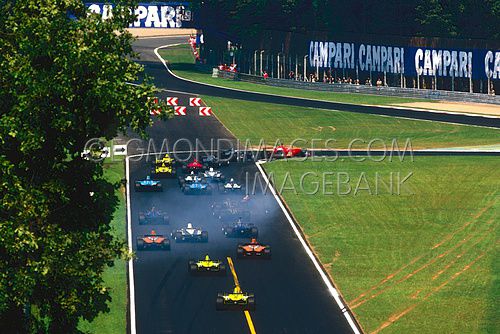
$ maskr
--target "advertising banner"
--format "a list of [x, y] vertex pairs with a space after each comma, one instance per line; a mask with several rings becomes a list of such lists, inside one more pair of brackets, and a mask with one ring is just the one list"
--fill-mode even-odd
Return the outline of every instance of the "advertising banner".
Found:
[[[154, 3], [139, 3], [134, 12], [137, 18], [130, 26], [132, 28], [178, 28], [189, 27], [192, 20], [192, 13], [187, 2], [156, 2]], [[112, 16], [113, 5], [101, 3], [86, 3], [88, 10], [93, 13], [101, 15], [103, 20], [104, 20]]]
[[359, 43], [320, 41], [309, 41], [309, 66], [313, 68], [330, 69], [348, 69], [369, 72], [383, 72], [408, 76], [429, 76], [457, 78], [490, 79], [495, 80], [500, 79], [500, 50], [474, 49], [443, 49], [364, 44]]

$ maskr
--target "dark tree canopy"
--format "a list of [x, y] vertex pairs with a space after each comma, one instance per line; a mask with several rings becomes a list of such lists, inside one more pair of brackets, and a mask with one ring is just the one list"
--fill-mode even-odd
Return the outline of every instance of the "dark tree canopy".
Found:
[[300, 32], [324, 31], [333, 34], [357, 34], [410, 37], [414, 36], [496, 40], [500, 39], [500, 0], [486, 0], [482, 1], [464, 0], [392, 0], [378, 1], [356, 0], [260, 0], [256, 1], [236, 0], [193, 0], [194, 6], [200, 9], [199, 18], [204, 28], [226, 32], [240, 38], [242, 43], [249, 43], [263, 35], [263, 31], [270, 30]]
[[114, 193], [117, 186], [104, 181], [102, 164], [83, 159], [80, 155], [89, 139], [99, 137], [110, 139], [130, 126], [140, 133], [149, 123], [149, 97], [154, 96], [154, 87], [148, 84], [132, 85], [127, 83], [138, 80], [142, 67], [132, 61], [132, 36], [124, 30], [133, 19], [128, 9], [135, 4], [128, 0], [118, 1], [112, 19], [102, 21], [98, 15], [88, 15], [82, 0], [8, 0], [0, 2], [0, 165], [0, 318], [2, 333], [34, 332], [73, 333], [80, 318], [91, 320], [100, 312], [105, 311], [110, 297], [101, 277], [102, 271], [120, 256], [128, 256], [122, 242], [113, 240], [109, 226], [117, 200]]

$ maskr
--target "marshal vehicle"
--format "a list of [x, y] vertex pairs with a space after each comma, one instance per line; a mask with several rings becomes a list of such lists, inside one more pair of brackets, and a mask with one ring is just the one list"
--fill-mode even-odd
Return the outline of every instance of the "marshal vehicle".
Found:
[[227, 293], [218, 293], [216, 301], [216, 310], [244, 310], [253, 311], [256, 307], [256, 303], [254, 294], [248, 293], [243, 292], [238, 285], [234, 287], [233, 292]]
[[151, 208], [151, 209], [144, 212], [140, 212], [139, 215], [139, 224], [143, 225], [150, 224], [169, 224], [170, 219], [168, 215], [164, 212], [154, 207]]
[[163, 235], [158, 234], [153, 230], [148, 234], [144, 235], [137, 238], [136, 242], [138, 250], [170, 250], [170, 242], [168, 238]]
[[202, 228], [193, 227], [192, 223], [188, 223], [186, 228], [182, 228], [172, 232], [171, 235], [173, 239], [177, 242], [208, 242], [208, 232], [201, 229]]
[[154, 191], [152, 192], [159, 191], [163, 191], [162, 183], [158, 180], [153, 179], [149, 176], [148, 176], [144, 179], [135, 181], [134, 186], [135, 190], [139, 192], [146, 191]]
[[269, 245], [262, 244], [255, 239], [251, 239], [250, 243], [239, 244], [237, 247], [237, 258], [262, 258], [269, 259], [271, 256], [271, 249]]
[[226, 267], [221, 260], [212, 260], [207, 254], [204, 259], [194, 260], [190, 260], [188, 263], [188, 270], [190, 274], [195, 275], [205, 274], [212, 275], [226, 275]]
[[254, 238], [258, 237], [258, 228], [254, 224], [250, 223], [244, 223], [240, 219], [231, 225], [226, 225], [221, 229], [226, 237], [247, 238]]

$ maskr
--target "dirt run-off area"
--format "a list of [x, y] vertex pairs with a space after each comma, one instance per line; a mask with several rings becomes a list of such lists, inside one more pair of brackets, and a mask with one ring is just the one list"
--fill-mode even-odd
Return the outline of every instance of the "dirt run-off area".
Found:
[[128, 30], [133, 36], [138, 37], [152, 37], [171, 36], [194, 35], [196, 34], [196, 29], [186, 28], [129, 28]]
[[446, 111], [461, 113], [481, 114], [482, 115], [496, 116], [500, 117], [500, 105], [487, 104], [477, 103], [453, 102], [441, 101], [443, 102], [417, 102], [405, 103], [397, 104], [397, 106], [414, 108], [421, 109], [439, 110]]

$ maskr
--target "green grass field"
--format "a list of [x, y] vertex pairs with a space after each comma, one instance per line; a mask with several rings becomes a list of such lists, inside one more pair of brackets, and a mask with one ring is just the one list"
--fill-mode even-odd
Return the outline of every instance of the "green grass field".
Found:
[[[204, 72], [197, 69], [194, 64], [194, 58], [189, 46], [187, 44], [169, 47], [165, 49], [159, 50], [159, 54], [168, 61], [172, 70], [181, 77], [196, 81], [225, 87], [264, 93], [306, 98], [347, 103], [358, 104], [387, 105], [423, 101], [418, 99], [381, 96], [376, 95], [356, 94], [315, 91], [276, 87], [258, 84], [219, 78], [212, 78], [211, 73]], [[425, 100], [428, 103], [433, 101]]]
[[[364, 143], [357, 141], [353, 147], [366, 149], [369, 142], [377, 138], [383, 141], [374, 141], [372, 148], [383, 148], [384, 142], [389, 149], [394, 138], [402, 149], [409, 137], [414, 148], [457, 147], [500, 144], [500, 130], [476, 127], [424, 121], [402, 119], [355, 113], [288, 106], [204, 96], [203, 98], [206, 104], [212, 107], [216, 115], [225, 126], [238, 138], [243, 141], [250, 139], [251, 144], [258, 145], [260, 139], [273, 146], [277, 139], [288, 144], [299, 138], [307, 139], [307, 143], [299, 141], [295, 146], [322, 148], [326, 147], [347, 148], [350, 142], [357, 138], [362, 139]], [[327, 143], [328, 138], [336, 141]], [[312, 144], [312, 138], [317, 140]]]
[[[103, 276], [106, 286], [110, 288], [110, 292], [112, 300], [109, 304], [110, 312], [101, 314], [91, 323], [84, 321], [80, 322], [79, 329], [85, 332], [99, 334], [126, 333], [127, 319], [126, 320], [127, 310], [127, 289], [126, 264], [125, 260], [117, 259], [113, 267], [106, 269]], [[117, 191], [119, 203], [115, 211], [113, 219], [111, 224], [112, 228], [112, 232], [116, 239], [126, 241], [125, 232], [125, 221], [126, 205], [124, 187]], [[108, 162], [104, 163], [105, 177], [109, 182], [117, 183], [124, 178], [124, 164], [122, 160], [112, 162]]]
[[[498, 331], [500, 299], [498, 258], [499, 252], [500, 173], [498, 157], [415, 157], [414, 161], [355, 162], [351, 160], [332, 162], [301, 162], [283, 161], [266, 164], [264, 169], [275, 174], [275, 185], [280, 188], [287, 172], [290, 172], [286, 187], [291, 187], [291, 181], [299, 188], [300, 176], [309, 171], [317, 172], [349, 173], [351, 193], [341, 196], [337, 190], [337, 179], [345, 180], [345, 175], [328, 175], [326, 189], [334, 194], [326, 195], [321, 193], [321, 177], [308, 176], [305, 180], [303, 190], [299, 189], [297, 194], [290, 190], [284, 191], [283, 195], [317, 254], [330, 273], [367, 333], [494, 333]], [[399, 195], [391, 193], [381, 182], [389, 183], [390, 172], [404, 176], [414, 172], [401, 187]], [[362, 176], [364, 172], [372, 193], [361, 189], [355, 194], [355, 188], [367, 188]], [[306, 195], [315, 189], [314, 181], [320, 181], [320, 194]], [[379, 173], [379, 194], [375, 195], [376, 173]], [[348, 186], [341, 183], [340, 192], [347, 192]]]

